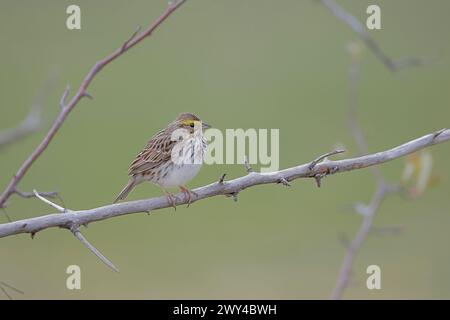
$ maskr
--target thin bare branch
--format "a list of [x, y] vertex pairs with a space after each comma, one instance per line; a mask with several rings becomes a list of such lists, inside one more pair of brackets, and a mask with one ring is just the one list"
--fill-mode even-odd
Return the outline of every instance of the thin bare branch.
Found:
[[78, 227], [72, 227], [72, 231], [75, 237], [82, 243], [92, 252], [104, 263], [115, 272], [119, 272], [118, 268], [116, 268], [114, 264], [107, 258], [97, 249], [87, 240], [81, 232], [80, 232]]
[[337, 281], [336, 286], [331, 296], [331, 299], [336, 300], [340, 300], [342, 297], [344, 292], [349, 285], [351, 278], [352, 270], [355, 258], [373, 227], [373, 221], [381, 205], [388, 193], [388, 189], [387, 185], [381, 182], [378, 187], [374, 195], [370, 204], [367, 208], [368, 210], [364, 217], [363, 221], [355, 237], [348, 246], [347, 250]]
[[67, 99], [70, 92], [70, 85], [67, 85], [66, 89], [64, 91], [62, 96], [60, 100], [60, 108], [63, 109], [66, 107]]
[[[436, 131], [388, 150], [359, 157], [334, 161], [328, 161], [317, 164], [311, 171], [309, 163], [270, 173], [262, 173], [254, 172], [238, 178], [220, 183], [215, 182], [209, 185], [192, 190], [198, 195], [193, 202], [219, 195], [236, 195], [241, 191], [253, 186], [265, 184], [278, 183], [283, 178], [289, 181], [301, 178], [312, 178], [321, 173], [341, 173], [361, 169], [391, 161], [427, 147], [450, 140], [450, 130], [446, 129], [436, 136]], [[152, 211], [173, 206], [163, 197], [114, 204], [86, 210], [70, 211], [64, 214], [57, 213], [8, 223], [0, 224], [0, 238], [23, 233], [35, 233], [48, 228], [57, 227], [69, 229], [74, 225], [81, 225], [134, 213]], [[176, 205], [186, 204], [188, 200], [179, 193], [176, 199]], [[379, 206], [378, 196], [373, 199], [374, 207]], [[383, 197], [387, 189], [383, 189]]]
[[9, 300], [13, 300], [11, 296], [10, 296], [6, 290], [7, 289], [4, 289], [2, 285], [0, 285], [0, 289], [6, 296]]
[[[350, 60], [349, 77], [349, 108], [348, 121], [351, 132], [359, 150], [359, 155], [364, 155], [369, 153], [369, 147], [364, 133], [358, 122], [357, 115], [358, 90], [358, 86], [360, 75], [360, 61], [361, 49], [359, 45], [355, 43], [351, 43], [348, 48], [351, 61]], [[370, 168], [377, 181], [384, 181], [384, 178], [379, 168], [377, 166]]]
[[37, 198], [44, 202], [45, 203], [51, 206], [62, 213], [68, 212], [66, 211], [68, 210], [56, 204], [42, 196], [35, 190], [33, 190], [33, 192]]
[[24, 294], [24, 292], [14, 287], [13, 286], [6, 283], [2, 281], [0, 281], [0, 285], [1, 285], [8, 288], [9, 289], [15, 291], [15, 292], [20, 294]]
[[[103, 262], [109, 267], [113, 270], [117, 272], [119, 271], [110, 260], [106, 258], [103, 254], [90, 243], [79, 230], [79, 224], [72, 223], [68, 229], [72, 232], [75, 237], [81, 242], [91, 251]], [[53, 207], [57, 210], [62, 213], [67, 213], [71, 211], [58, 205], [43, 197], [35, 190], [33, 190], [36, 197], [45, 203]], [[87, 228], [88, 223], [83, 223]], [[33, 232], [31, 237], [34, 237], [35, 232]]]
[[[354, 209], [363, 216], [363, 221], [355, 237], [349, 244], [337, 279], [335, 288], [330, 299], [341, 299], [345, 291], [351, 282], [352, 268], [357, 255], [370, 232], [374, 230], [373, 222], [375, 217], [378, 212], [383, 201], [390, 194], [400, 192], [399, 186], [387, 183], [379, 167], [373, 166], [371, 169], [377, 182], [376, 190], [369, 205], [359, 203], [354, 206]], [[349, 75], [350, 80], [349, 99], [349, 125], [353, 136], [358, 146], [360, 154], [364, 155], [368, 154], [369, 150], [367, 142], [364, 133], [358, 123], [356, 115], [357, 97], [357, 90], [360, 71], [360, 47], [356, 44], [352, 44], [348, 47], [351, 58], [350, 70]], [[438, 136], [442, 133], [442, 129], [432, 134], [432, 136]]]
[[141, 30], [141, 26], [138, 26], [136, 30], [134, 32], [123, 44], [121, 48], [121, 50], [122, 52], [126, 50], [128, 45], [130, 42], [130, 41], [134, 39]]
[[[15, 193], [21, 197], [26, 198], [32, 198], [36, 197], [36, 194], [33, 192], [27, 192], [21, 191], [16, 189], [14, 192]], [[58, 196], [58, 192], [54, 191], [51, 191], [47, 192], [39, 192], [39, 195], [49, 198], [57, 198]]]
[[9, 300], [13, 300], [12, 296], [8, 293], [6, 289], [9, 289], [16, 292], [16, 293], [23, 294], [24, 294], [24, 292], [2, 281], [0, 281], [0, 289], [6, 296]]
[[4, 214], [8, 222], [12, 222], [12, 220], [9, 216], [5, 208], [0, 208]]
[[371, 233], [376, 235], [378, 236], [395, 235], [399, 235], [404, 229], [404, 225], [399, 225], [397, 226], [383, 226], [385, 227], [372, 226]]
[[409, 57], [395, 60], [385, 53], [377, 43], [370, 35], [363, 23], [361, 23], [358, 19], [343, 8], [334, 0], [319, 0], [322, 4], [330, 10], [333, 15], [351, 28], [363, 40], [366, 45], [374, 54], [390, 71], [395, 72], [409, 67], [420, 66], [429, 62], [421, 58], [413, 57]]
[[57, 77], [53, 73], [46, 81], [43, 87], [39, 92], [34, 101], [26, 117], [16, 126], [7, 130], [0, 132], [0, 149], [27, 136], [37, 131], [43, 126], [44, 120], [42, 116], [42, 111], [46, 100], [51, 90], [55, 87]]
[[[78, 90], [68, 103], [63, 103], [64, 106], [43, 140], [23, 163], [6, 188], [0, 196], [0, 207], [4, 207], [6, 202], [15, 191], [17, 186], [26, 174], [29, 169], [47, 148], [63, 124], [70, 113], [83, 97], [93, 97], [87, 92], [88, 88], [95, 77], [103, 68], [148, 37], [177, 9], [187, 0], [178, 0], [170, 4], [162, 15], [151, 25], [147, 29], [128, 40], [125, 48], [123, 45], [111, 54], [98, 62], [93, 66], [81, 84]], [[63, 94], [63, 96], [69, 94]]]

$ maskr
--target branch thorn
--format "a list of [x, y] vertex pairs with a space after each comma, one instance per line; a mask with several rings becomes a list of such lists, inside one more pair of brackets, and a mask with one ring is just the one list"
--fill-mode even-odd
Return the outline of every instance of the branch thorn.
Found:
[[87, 92], [84, 92], [82, 95], [82, 96], [87, 98], [91, 100], [95, 99], [94, 98], [92, 95]]
[[445, 128], [444, 128], [440, 130], [435, 132], [433, 135], [433, 139], [437, 138], [437, 137], [446, 131], [448, 130]]
[[291, 185], [285, 178], [281, 178], [279, 182], [280, 183], [284, 185], [285, 186], [290, 187]]
[[224, 182], [224, 180], [227, 174], [225, 172], [220, 178], [218, 182], [219, 184], [223, 184]]
[[248, 161], [248, 160], [247, 156], [244, 156], [244, 166], [247, 172], [248, 173], [252, 173], [253, 171], [253, 170]]
[[321, 188], [321, 179], [325, 177], [328, 174], [324, 173], [319, 173], [313, 176], [316, 182], [317, 187]]

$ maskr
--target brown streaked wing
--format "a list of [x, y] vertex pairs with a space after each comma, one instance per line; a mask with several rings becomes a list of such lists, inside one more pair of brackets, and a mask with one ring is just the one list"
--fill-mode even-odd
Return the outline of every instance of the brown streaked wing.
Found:
[[163, 130], [154, 136], [147, 144], [143, 151], [140, 152], [130, 166], [128, 174], [131, 176], [156, 168], [162, 164], [166, 162], [171, 160], [171, 153], [172, 147], [175, 141], [171, 141], [171, 135]]

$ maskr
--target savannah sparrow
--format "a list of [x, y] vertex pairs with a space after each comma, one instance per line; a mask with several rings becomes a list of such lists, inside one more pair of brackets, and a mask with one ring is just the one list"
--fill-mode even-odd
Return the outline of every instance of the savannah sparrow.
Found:
[[192, 194], [196, 194], [184, 185], [196, 176], [200, 169], [203, 162], [203, 157], [207, 144], [202, 132], [209, 127], [209, 125], [201, 121], [198, 117], [191, 113], [182, 113], [171, 123], [164, 129], [153, 136], [142, 151], [136, 156], [135, 160], [131, 163], [128, 174], [131, 177], [128, 183], [118, 196], [114, 202], [125, 199], [135, 186], [147, 180], [161, 187], [167, 197], [169, 203], [176, 209], [175, 196], [165, 189], [178, 186], [185, 195], [188, 201], [188, 206], [191, 202]]

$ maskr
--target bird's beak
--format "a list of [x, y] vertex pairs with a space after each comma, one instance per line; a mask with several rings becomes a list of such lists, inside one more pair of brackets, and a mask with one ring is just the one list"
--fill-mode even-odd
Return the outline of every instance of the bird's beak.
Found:
[[211, 125], [208, 124], [204, 122], [202, 122], [202, 129], [204, 130], [212, 127], [211, 126]]

